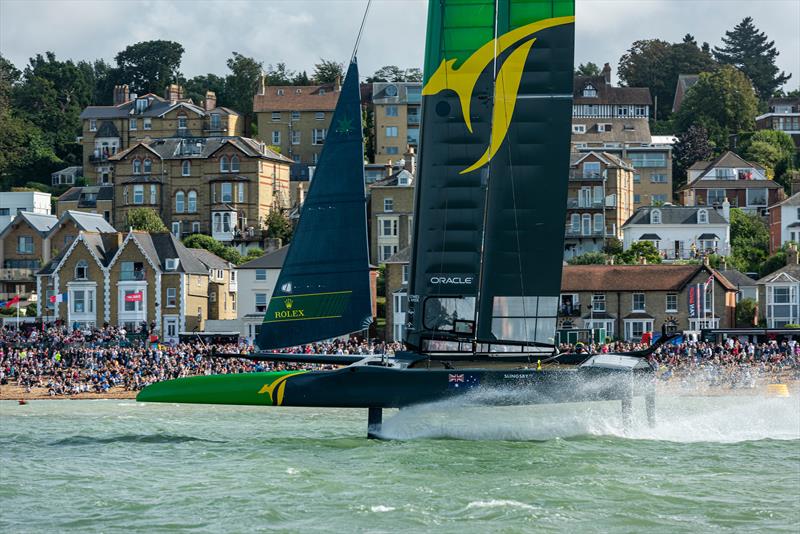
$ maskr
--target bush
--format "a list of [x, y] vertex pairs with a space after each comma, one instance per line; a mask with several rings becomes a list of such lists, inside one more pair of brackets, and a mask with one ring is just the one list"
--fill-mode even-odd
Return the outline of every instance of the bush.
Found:
[[233, 264], [238, 265], [242, 263], [243, 259], [240, 253], [233, 247], [227, 246], [207, 235], [199, 234], [194, 234], [185, 238], [183, 241], [184, 246], [191, 248], [198, 248], [206, 250]]
[[570, 259], [566, 262], [571, 265], [586, 265], [597, 264], [602, 265], [607, 263], [608, 256], [601, 252], [588, 252], [584, 254]]

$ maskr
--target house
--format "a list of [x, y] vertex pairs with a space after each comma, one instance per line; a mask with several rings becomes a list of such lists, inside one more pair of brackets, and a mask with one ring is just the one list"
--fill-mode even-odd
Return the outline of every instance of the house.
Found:
[[796, 244], [792, 244], [787, 249], [787, 265], [761, 278], [756, 282], [758, 290], [758, 298], [760, 317], [766, 317], [766, 325], [759, 325], [768, 328], [782, 328], [790, 324], [800, 324], [800, 264], [798, 264], [798, 252]]
[[243, 134], [243, 122], [238, 112], [216, 105], [216, 96], [213, 91], [208, 91], [202, 105], [196, 105], [189, 99], [184, 98], [184, 90], [180, 85], [171, 84], [165, 89], [164, 98], [154, 94], [138, 95], [130, 93], [127, 85], [115, 85], [113, 106], [90, 106], [84, 109], [80, 116], [82, 122], [83, 168], [88, 185], [108, 185], [114, 182], [114, 167], [109, 162], [110, 157], [147, 139], [176, 137], [185, 138], [237, 136]]
[[677, 191], [684, 206], [721, 206], [726, 197], [732, 206], [754, 214], [766, 215], [767, 207], [782, 201], [785, 197], [782, 186], [767, 178], [765, 169], [759, 165], [745, 160], [729, 150], [712, 161], [700, 161], [689, 167], [687, 174], [687, 184]]
[[253, 98], [253, 110], [257, 117], [259, 137], [267, 145], [277, 147], [280, 153], [288, 157], [293, 163], [291, 173], [293, 180], [309, 180], [309, 168], [316, 165], [326, 137], [341, 90], [341, 80], [329, 84], [302, 86], [269, 86], [262, 75], [259, 91]]
[[736, 300], [737, 304], [744, 299], [749, 299], [754, 301], [758, 301], [758, 292], [757, 281], [749, 276], [735, 269], [728, 269], [724, 268], [718, 272], [724, 276], [731, 284], [737, 288]]
[[37, 290], [47, 298], [39, 299], [39, 315], [49, 320], [62, 320], [73, 327], [88, 328], [106, 323], [123, 326], [131, 332], [145, 326], [169, 342], [176, 341], [180, 332], [202, 331], [209, 316], [209, 269], [171, 233], [149, 233], [137, 231], [105, 233], [82, 231], [67, 249], [53, 259], [37, 273]]
[[407, 322], [406, 314], [408, 303], [408, 285], [410, 273], [411, 246], [404, 248], [386, 260], [385, 265], [384, 279], [386, 304], [385, 309], [386, 323], [385, 339], [389, 342], [400, 342], [404, 341]]
[[790, 241], [796, 243], [800, 243], [800, 192], [794, 194], [788, 198], [769, 207], [770, 255], [779, 250], [784, 244]]
[[114, 227], [126, 229], [128, 213], [133, 209], [147, 207], [154, 209], [177, 238], [196, 233], [208, 234], [219, 241], [234, 245], [244, 243], [262, 246], [266, 235], [262, 231], [266, 219], [273, 210], [289, 209], [289, 171], [291, 161], [256, 140], [238, 137], [221, 137], [153, 139], [141, 142], [108, 158], [115, 168], [114, 201]]
[[783, 131], [791, 136], [799, 152], [800, 150], [800, 97], [779, 97], [771, 98], [768, 103], [768, 111], [756, 117], [756, 128], [760, 130], [767, 129]]
[[569, 176], [564, 253], [565, 258], [570, 258], [590, 252], [603, 251], [608, 238], [622, 239], [621, 227], [633, 212], [633, 167], [627, 162], [608, 152], [589, 152], [581, 155], [574, 155]]
[[375, 164], [385, 164], [400, 158], [406, 152], [408, 148], [417, 149], [419, 142], [421, 111], [421, 98], [422, 82], [374, 82], [372, 86], [372, 103], [374, 115], [373, 145], [375, 149]]
[[369, 186], [370, 226], [370, 261], [374, 264], [384, 263], [387, 259], [409, 245], [413, 234], [414, 186], [414, 178], [410, 171], [404, 168], [386, 178], [377, 181]]
[[675, 95], [673, 100], [672, 111], [673, 113], [677, 113], [681, 106], [683, 99], [690, 88], [698, 82], [699, 78], [699, 74], [679, 74], [676, 86]]
[[730, 241], [729, 204], [723, 203], [722, 210], [706, 207], [691, 207], [668, 205], [639, 208], [622, 227], [624, 250], [628, 250], [632, 244], [641, 241], [651, 241], [665, 260], [681, 260], [698, 258], [710, 254], [726, 256], [730, 254]]
[[35, 272], [49, 259], [50, 249], [48, 234], [58, 220], [54, 215], [33, 213], [24, 211], [16, 214], [14, 218], [0, 233], [0, 282], [0, 300], [4, 301], [19, 295], [27, 302], [35, 302]]
[[19, 213], [24, 212], [45, 215], [51, 215], [51, 194], [32, 190], [26, 191], [17, 191], [3, 192], [0, 196], [0, 231], [4, 230]]
[[83, 177], [83, 166], [70, 166], [51, 174], [51, 182], [54, 187], [67, 185], [71, 186], [76, 184], [77, 180]]
[[559, 322], [560, 328], [604, 328], [608, 337], [630, 341], [639, 341], [645, 332], [658, 332], [664, 324], [679, 331], [684, 330], [696, 331], [705, 328], [727, 328], [735, 325], [736, 287], [717, 272], [704, 265], [687, 265], [659, 264], [655, 265], [567, 265], [563, 267]]
[[79, 211], [101, 215], [107, 222], [112, 223], [114, 192], [113, 186], [93, 186], [73, 187], [64, 192], [57, 200], [56, 206], [57, 214], [60, 218], [67, 211]]
[[207, 318], [215, 320], [233, 320], [237, 318], [238, 283], [238, 273], [234, 264], [204, 249], [190, 248], [189, 252], [197, 258], [208, 270], [209, 275], [208, 310]]
[[238, 266], [237, 271], [238, 282], [239, 286], [246, 289], [239, 298], [237, 309], [237, 317], [240, 322], [241, 332], [244, 337], [252, 340], [258, 335], [268, 305], [273, 293], [279, 275], [289, 249], [289, 244], [271, 252]]

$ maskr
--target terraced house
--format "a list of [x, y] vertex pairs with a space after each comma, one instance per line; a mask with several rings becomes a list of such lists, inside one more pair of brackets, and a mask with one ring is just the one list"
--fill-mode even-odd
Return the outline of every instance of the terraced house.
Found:
[[264, 222], [272, 210], [285, 210], [290, 207], [289, 190], [290, 160], [274, 152], [258, 141], [243, 137], [211, 137], [207, 138], [174, 138], [143, 141], [108, 158], [116, 167], [114, 226], [125, 229], [128, 214], [133, 208], [150, 207], [156, 211], [177, 238], [193, 233], [206, 233], [223, 242], [261, 241]]
[[[186, 248], [171, 233], [152, 233], [132, 231], [125, 233], [81, 232], [70, 247], [53, 259], [37, 273], [37, 288], [47, 297], [39, 301], [39, 315], [49, 320], [60, 319], [77, 328], [86, 328], [106, 323], [123, 326], [132, 331], [144, 325], [167, 341], [177, 340], [179, 332], [203, 330], [206, 319], [220, 318], [210, 311], [218, 308], [209, 306], [210, 294], [219, 295], [219, 288], [210, 288], [209, 269], [192, 250]], [[208, 254], [201, 254], [206, 261], [215, 265], [223, 260], [210, 258]], [[221, 281], [215, 272], [213, 284]]]

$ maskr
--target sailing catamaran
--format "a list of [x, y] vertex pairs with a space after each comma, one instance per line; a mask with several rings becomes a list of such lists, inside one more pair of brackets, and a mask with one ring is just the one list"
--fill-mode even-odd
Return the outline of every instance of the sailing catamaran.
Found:
[[[625, 422], [630, 422], [633, 394], [645, 393], [649, 421], [654, 419], [653, 371], [644, 353], [608, 354], [581, 357], [555, 354], [554, 342], [561, 278], [571, 123], [574, 34], [574, 0], [430, 0], [424, 72], [420, 161], [417, 182], [406, 345], [409, 351], [389, 356], [345, 356], [259, 353], [247, 357], [260, 360], [343, 365], [336, 370], [290, 371], [189, 377], [152, 384], [141, 392], [136, 400], [154, 402], [369, 408], [369, 436], [379, 434], [383, 408], [401, 407], [459, 396], [468, 402], [491, 404], [525, 404], [621, 399]], [[327, 138], [288, 253], [256, 343], [264, 351], [308, 343], [363, 330], [372, 322], [358, 66], [354, 58], [350, 63]]]

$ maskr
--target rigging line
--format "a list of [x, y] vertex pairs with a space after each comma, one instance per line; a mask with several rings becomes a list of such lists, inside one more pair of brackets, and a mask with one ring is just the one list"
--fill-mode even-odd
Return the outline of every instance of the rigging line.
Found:
[[357, 37], [351, 57], [350, 62], [352, 63], [356, 56], [361, 39], [371, 4], [372, 0], [368, 0], [367, 3], [362, 20]]

